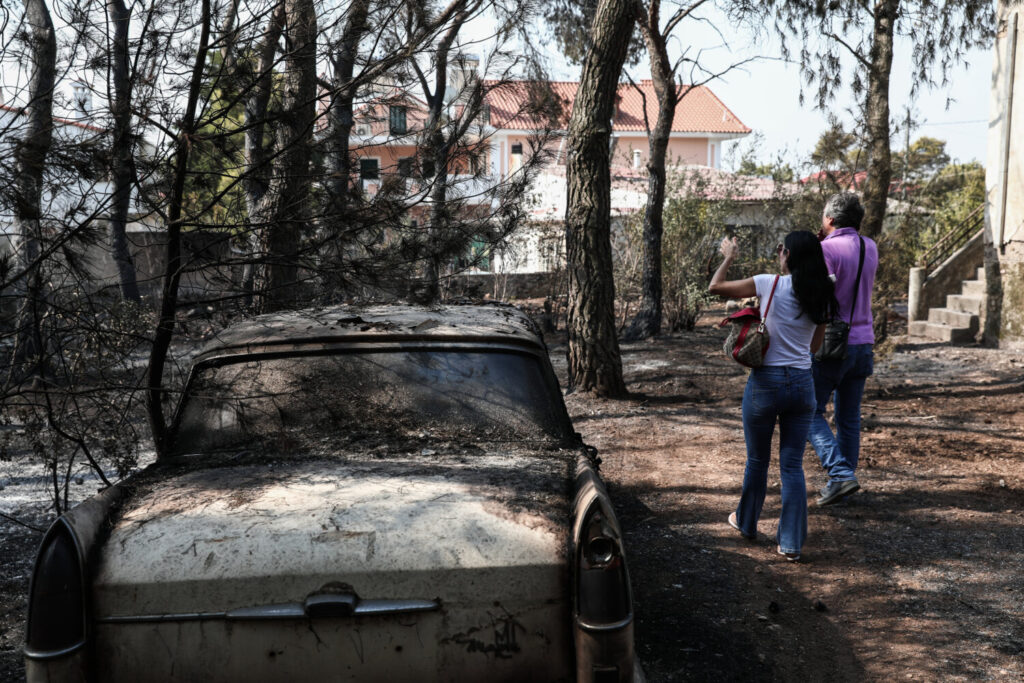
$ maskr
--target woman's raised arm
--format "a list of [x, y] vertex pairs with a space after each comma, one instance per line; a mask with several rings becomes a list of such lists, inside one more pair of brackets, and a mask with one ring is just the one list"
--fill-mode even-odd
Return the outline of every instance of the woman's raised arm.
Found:
[[724, 259], [712, 277], [709, 287], [709, 293], [730, 298], [744, 298], [756, 296], [756, 288], [753, 277], [740, 280], [726, 280], [725, 278], [728, 270], [739, 253], [739, 247], [735, 237], [724, 237], [720, 245], [720, 250]]

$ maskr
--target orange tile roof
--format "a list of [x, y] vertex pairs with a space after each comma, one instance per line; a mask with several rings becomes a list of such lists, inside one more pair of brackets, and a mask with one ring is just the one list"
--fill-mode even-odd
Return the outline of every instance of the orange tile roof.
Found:
[[[54, 116], [53, 121], [59, 124], [77, 127], [82, 129], [100, 133], [104, 132], [104, 129], [98, 126], [71, 119]], [[23, 116], [25, 112], [23, 108], [8, 105], [4, 104], [0, 104], [0, 110], [11, 112], [18, 116]]]
[[[671, 131], [677, 133], [708, 133], [747, 134], [752, 130], [742, 123], [714, 94], [707, 86], [693, 86], [678, 103]], [[542, 127], [539, 120], [527, 111], [530, 96], [527, 82], [517, 81], [501, 84], [491, 81], [487, 99], [490, 110], [490, 124], [496, 128], [532, 130]], [[657, 114], [657, 102], [652, 80], [643, 80], [635, 85], [623, 83], [618, 86], [619, 104], [613, 123], [613, 130], [620, 133], [635, 131], [646, 134], [643, 111], [645, 99], [650, 125], [654, 125]], [[578, 87], [578, 82], [555, 81], [549, 85], [564, 110], [560, 125], [566, 127]], [[690, 86], [676, 86], [681, 90]]]

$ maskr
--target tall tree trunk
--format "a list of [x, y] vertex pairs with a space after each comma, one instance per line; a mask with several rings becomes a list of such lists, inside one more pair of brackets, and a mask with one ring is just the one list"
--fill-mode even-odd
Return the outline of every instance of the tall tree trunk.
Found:
[[889, 85], [893, 54], [893, 37], [900, 0], [880, 0], [874, 4], [874, 31], [869, 59], [868, 86], [866, 98], [866, 109], [869, 155], [867, 173], [863, 195], [865, 214], [860, 233], [870, 238], [881, 234], [892, 172], [889, 131]]
[[610, 173], [609, 144], [614, 101], [634, 20], [632, 0], [599, 0], [591, 30], [592, 40], [584, 65], [569, 125], [569, 152], [567, 162], [568, 203], [566, 214], [567, 269], [569, 289], [567, 320], [569, 389], [589, 392], [605, 397], [620, 397], [626, 395], [616, 330], [614, 308], [614, 283], [610, 236]]
[[350, 243], [345, 233], [353, 228], [354, 215], [351, 204], [351, 188], [353, 180], [353, 160], [350, 144], [350, 138], [354, 123], [354, 102], [359, 86], [354, 78], [360, 43], [369, 28], [369, 0], [354, 0], [349, 6], [347, 20], [339, 41], [334, 45], [331, 57], [333, 76], [329, 107], [327, 113], [328, 127], [325, 160], [328, 175], [326, 181], [328, 191], [325, 203], [326, 209], [321, 237], [319, 272], [323, 289], [331, 296], [344, 290], [346, 279], [344, 269], [346, 245]]
[[641, 12], [639, 19], [650, 61], [652, 80], [658, 104], [657, 120], [653, 130], [649, 130], [648, 191], [643, 224], [643, 258], [640, 308], [625, 335], [630, 340], [644, 339], [660, 334], [662, 319], [662, 257], [663, 215], [666, 187], [666, 161], [668, 144], [677, 104], [679, 100], [673, 69], [668, 57], [665, 38], [659, 31], [659, 1], [653, 0], [647, 12]]
[[52, 110], [56, 63], [56, 38], [50, 15], [44, 0], [25, 0], [25, 20], [28, 30], [25, 40], [28, 48], [31, 68], [28, 87], [28, 101], [23, 112], [25, 123], [14, 151], [16, 179], [15, 187], [14, 220], [16, 233], [19, 237], [18, 252], [19, 264], [25, 276], [17, 281], [15, 291], [21, 302], [12, 370], [24, 377], [27, 363], [36, 363], [36, 372], [41, 372], [42, 343], [40, 325], [46, 306], [44, 298], [44, 278], [40, 256], [42, 236], [42, 194], [45, 163], [51, 147], [53, 120]]
[[444, 130], [444, 112], [448, 78], [447, 73], [452, 45], [462, 26], [479, 3], [474, 1], [471, 7], [464, 7], [455, 16], [450, 27], [439, 40], [435, 52], [435, 78], [433, 94], [428, 96], [429, 110], [425, 129], [426, 137], [425, 155], [431, 159], [434, 171], [430, 193], [430, 214], [428, 230], [428, 254], [426, 266], [424, 298], [428, 301], [435, 301], [440, 298], [440, 275], [443, 251], [442, 246], [450, 241], [447, 233], [450, 228], [450, 208], [447, 202], [447, 193], [450, 153], [450, 141]]
[[308, 224], [311, 183], [310, 167], [312, 135], [316, 112], [316, 52], [317, 24], [313, 0], [285, 0], [286, 26], [284, 32], [288, 49], [282, 81], [282, 116], [276, 121], [277, 131], [276, 138], [277, 154], [273, 163], [273, 175], [256, 211], [257, 225], [261, 232], [260, 255], [255, 286], [258, 298], [257, 307], [264, 312], [280, 310], [296, 306], [300, 300], [298, 257], [300, 238]]
[[203, 80], [203, 68], [207, 60], [211, 15], [210, 0], [202, 0], [199, 44], [192, 70], [185, 110], [180, 123], [180, 131], [175, 144], [174, 167], [167, 218], [167, 267], [164, 277], [159, 318], [148, 364], [147, 399], [147, 411], [157, 455], [164, 455], [169, 445], [167, 427], [163, 406], [163, 372], [175, 325], [178, 291], [181, 274], [181, 236], [182, 208], [192, 139], [197, 128], [196, 113]]
[[114, 94], [111, 107], [113, 121], [112, 162], [113, 198], [109, 226], [111, 248], [119, 276], [123, 300], [139, 301], [140, 297], [134, 264], [129, 250], [126, 229], [132, 187], [134, 179], [134, 162], [131, 121], [131, 86], [129, 78], [129, 32], [131, 15], [123, 0], [107, 0], [108, 17], [113, 29], [111, 64], [111, 75]]
[[[243, 186], [249, 223], [245, 235], [248, 257], [242, 276], [242, 285], [245, 296], [243, 302], [246, 308], [252, 305], [257, 270], [255, 260], [259, 250], [259, 229], [255, 222], [260, 203], [268, 188], [270, 175], [268, 167], [265, 137], [267, 113], [273, 87], [273, 66], [285, 18], [285, 7], [282, 1], [273, 8], [266, 30], [258, 47], [256, 69], [244, 109], [245, 138], [244, 147], [246, 170]], [[247, 60], [235, 59], [235, 64], [248, 64]]]
[[352, 162], [350, 146], [350, 137], [354, 122], [353, 112], [356, 89], [353, 79], [360, 41], [368, 29], [369, 0], [354, 0], [349, 7], [349, 16], [336, 53], [333, 58], [334, 74], [334, 86], [329, 113], [329, 128], [330, 132], [328, 164], [330, 193], [329, 202], [330, 211], [329, 222], [335, 224], [342, 220], [348, 205], [350, 184], [352, 179]]

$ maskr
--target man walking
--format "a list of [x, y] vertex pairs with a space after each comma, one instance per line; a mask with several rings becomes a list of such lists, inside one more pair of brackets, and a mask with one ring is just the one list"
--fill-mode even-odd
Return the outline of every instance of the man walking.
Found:
[[[832, 504], [861, 489], [855, 473], [859, 457], [861, 413], [861, 402], [866, 379], [873, 371], [873, 346], [874, 340], [871, 298], [878, 262], [877, 246], [874, 241], [858, 234], [864, 210], [856, 193], [843, 192], [834, 195], [826, 202], [822, 220], [821, 242], [828, 270], [835, 279], [835, 293], [840, 305], [839, 316], [850, 324], [847, 357], [843, 360], [814, 360], [812, 367], [817, 405], [809, 434], [809, 439], [829, 477], [817, 501], [818, 506]], [[833, 394], [836, 434], [832, 431], [823, 413]]]

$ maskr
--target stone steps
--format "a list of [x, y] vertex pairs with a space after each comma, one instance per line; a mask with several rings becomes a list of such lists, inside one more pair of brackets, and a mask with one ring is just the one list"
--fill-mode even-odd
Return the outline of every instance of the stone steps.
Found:
[[985, 304], [986, 283], [984, 277], [984, 267], [978, 268], [976, 279], [962, 282], [961, 293], [948, 295], [945, 308], [930, 308], [927, 320], [911, 322], [907, 331], [910, 336], [923, 337], [954, 344], [967, 344], [975, 342], [980, 326], [980, 316]]

